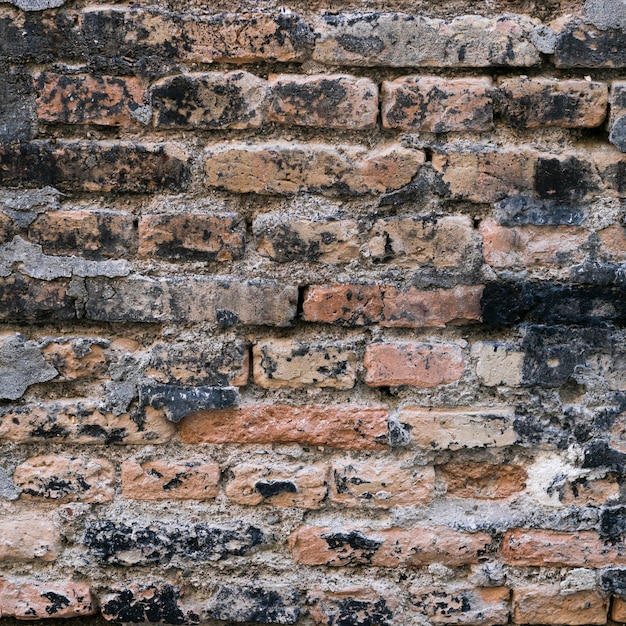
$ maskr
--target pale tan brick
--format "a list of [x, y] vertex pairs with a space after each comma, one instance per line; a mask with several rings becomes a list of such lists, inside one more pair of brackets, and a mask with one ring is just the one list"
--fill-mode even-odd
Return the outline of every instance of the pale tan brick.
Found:
[[6, 513], [0, 524], [0, 562], [14, 562], [19, 563], [35, 561], [50, 562], [56, 560], [62, 550], [60, 532], [52, 523], [41, 518], [41, 514], [16, 514]]
[[546, 624], [546, 616], [551, 624], [569, 626], [605, 624], [607, 620], [608, 601], [599, 591], [581, 591], [565, 595], [560, 593], [558, 586], [544, 585], [538, 585], [533, 587], [513, 588], [512, 604], [513, 612], [512, 619], [515, 624]]
[[484, 386], [494, 386], [505, 385], [517, 388], [521, 383], [524, 353], [517, 351], [511, 346], [502, 343], [490, 342], [478, 342], [472, 345], [471, 355], [476, 359], [476, 372]]

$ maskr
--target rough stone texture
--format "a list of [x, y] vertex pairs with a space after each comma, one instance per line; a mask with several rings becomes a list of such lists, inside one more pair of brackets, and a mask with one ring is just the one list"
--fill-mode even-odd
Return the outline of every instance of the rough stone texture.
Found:
[[502, 464], [502, 465], [475, 463], [460, 463], [456, 464], [447, 464], [437, 468], [438, 475], [445, 482], [447, 494], [453, 497], [487, 499], [507, 498], [520, 492], [526, 487], [527, 472], [522, 466]]
[[626, 39], [626, 32], [618, 29], [600, 30], [582, 23], [579, 19], [575, 19], [563, 25], [557, 35], [554, 62], [557, 67], [614, 68], [621, 68], [626, 66], [626, 51], [623, 46]]
[[42, 353], [47, 363], [55, 368], [57, 372], [56, 380], [63, 381], [71, 381], [98, 378], [104, 377], [107, 370], [107, 356], [104, 350], [108, 346], [108, 342], [94, 338], [77, 337], [79, 338], [60, 338], [56, 341], [52, 340], [42, 349]]
[[35, 115], [33, 114], [34, 106], [33, 99], [31, 95], [32, 87], [29, 83], [29, 78], [27, 74], [19, 71], [11, 70], [0, 72], [0, 142], [5, 143], [30, 140], [33, 136]]
[[622, 152], [626, 152], [626, 82], [615, 82], [611, 83], [610, 104], [609, 131], [609, 140], [616, 148]]
[[330, 592], [315, 591], [309, 594], [308, 599], [312, 605], [311, 614], [315, 624], [327, 626], [338, 626], [342, 624], [356, 624], [360, 622], [366, 624], [378, 624], [382, 626], [392, 626], [394, 613], [397, 608], [397, 600], [389, 593], [379, 594], [375, 591], [370, 589], [353, 587], [345, 590]]

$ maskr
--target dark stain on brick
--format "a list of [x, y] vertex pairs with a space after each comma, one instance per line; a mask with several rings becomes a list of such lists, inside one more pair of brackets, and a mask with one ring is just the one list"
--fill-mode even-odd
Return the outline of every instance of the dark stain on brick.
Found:
[[343, 599], [337, 602], [336, 609], [327, 609], [328, 617], [327, 626], [391, 626], [393, 618], [393, 614], [387, 605], [386, 600], [382, 597], [375, 601], [368, 601], [350, 598]]
[[255, 491], [265, 498], [269, 498], [282, 493], [297, 493], [297, 487], [293, 482], [284, 480], [273, 480], [269, 481], [257, 481], [254, 486]]
[[569, 67], [582, 67], [586, 68], [601, 67], [613, 67], [618, 68], [626, 66], [626, 32], [618, 29], [599, 30], [591, 26], [582, 24], [579, 20], [574, 20], [569, 24], [558, 34], [555, 51], [557, 65]]
[[534, 181], [534, 189], [540, 198], [551, 200], [561, 203], [578, 202], [589, 193], [597, 190], [591, 165], [574, 157], [570, 156], [563, 160], [556, 158], [539, 158], [535, 166]]
[[346, 533], [341, 533], [323, 534], [322, 537], [327, 543], [329, 548], [337, 552], [339, 557], [349, 563], [369, 563], [378, 550], [383, 545], [383, 541], [371, 539], [359, 531], [351, 531]]
[[618, 595], [623, 599], [626, 599], [626, 568], [611, 568], [603, 571], [601, 575], [602, 587], [604, 591]]
[[616, 506], [605, 507], [601, 510], [599, 525], [599, 532], [601, 536], [609, 538], [618, 538], [626, 533], [626, 506], [622, 505]]
[[541, 200], [523, 195], [504, 199], [496, 204], [495, 217], [500, 225], [510, 227], [521, 225], [580, 225], [585, 217], [585, 212], [581, 207], [568, 204], [561, 204], [548, 200]]
[[51, 616], [57, 613], [58, 611], [70, 606], [71, 602], [67, 597], [57, 593], [53, 592], [47, 592], [42, 594], [42, 596], [49, 600], [50, 604], [45, 606], [45, 610], [47, 614]]

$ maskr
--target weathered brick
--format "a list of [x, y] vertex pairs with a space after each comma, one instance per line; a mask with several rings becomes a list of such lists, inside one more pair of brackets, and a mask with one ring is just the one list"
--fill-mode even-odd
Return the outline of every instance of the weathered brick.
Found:
[[620, 263], [626, 261], [626, 227], [619, 224], [614, 224], [597, 232], [599, 247], [599, 252], [604, 261]]
[[620, 491], [619, 487], [619, 483], [616, 477], [609, 477], [602, 479], [588, 479], [584, 477], [564, 482], [558, 489], [559, 500], [566, 506], [601, 506], [618, 499]]
[[433, 467], [413, 467], [401, 462], [376, 459], [357, 460], [353, 459], [336, 459], [331, 464], [330, 500], [349, 507], [364, 507], [387, 508], [395, 506], [408, 506], [426, 504], [434, 498], [435, 474]]
[[371, 79], [338, 74], [302, 76], [284, 75], [270, 75], [269, 80], [272, 92], [268, 120], [291, 126], [302, 126], [351, 130], [372, 128], [376, 124], [378, 113], [378, 87]]
[[312, 343], [275, 339], [274, 340], [258, 343], [253, 348], [253, 373], [255, 383], [265, 388], [329, 387], [339, 389], [351, 389], [356, 381], [357, 357], [356, 352], [350, 346], [334, 343]]
[[553, 226], [564, 225], [577, 226], [582, 224], [585, 218], [585, 211], [583, 207], [569, 204], [564, 204], [549, 200], [542, 200], [526, 195], [517, 195], [505, 199], [497, 203], [493, 214], [496, 222], [502, 226], [510, 227], [531, 225], [540, 226]]
[[371, 387], [409, 385], [421, 387], [432, 387], [457, 381], [464, 374], [465, 362], [462, 349], [454, 344], [433, 344], [417, 342], [406, 342], [404, 343], [390, 343], [372, 344], [367, 347], [364, 359], [364, 365], [366, 369], [365, 383]]
[[35, 187], [51, 185], [62, 191], [84, 191], [146, 193], [166, 190], [181, 191], [187, 188], [189, 180], [188, 158], [179, 147], [169, 144], [143, 144], [132, 142], [106, 141], [59, 140], [54, 142], [38, 141], [10, 146], [3, 146], [0, 150], [0, 184], [7, 186], [20, 186]]
[[257, 505], [261, 503], [265, 503], [281, 507], [296, 507], [308, 509], [316, 509], [321, 507], [321, 502], [326, 497], [328, 476], [328, 468], [323, 464], [319, 463], [311, 465], [261, 465], [251, 464], [235, 465], [229, 469], [232, 476], [225, 489], [226, 495], [234, 502], [245, 505]]
[[490, 19], [473, 15], [461, 16], [448, 21], [398, 13], [368, 13], [364, 12], [322, 16], [315, 25], [316, 37], [313, 59], [329, 65], [411, 67], [465, 67], [508, 66], [531, 66], [539, 63], [540, 55], [528, 36], [536, 24], [529, 19], [521, 16], [509, 16]]
[[15, 237], [16, 229], [13, 220], [4, 212], [0, 212], [0, 244], [4, 244], [10, 242]]
[[0, 412], [0, 438], [19, 443], [29, 443], [59, 441], [80, 444], [153, 444], [164, 443], [172, 438], [175, 428], [173, 424], [166, 420], [162, 412], [149, 408], [129, 414], [116, 415], [98, 407], [98, 401], [88, 399], [80, 400], [65, 399], [58, 401], [3, 408]]
[[297, 300], [297, 288], [266, 280], [242, 281], [230, 278], [196, 277], [177, 277], [151, 278], [138, 276], [124, 280], [86, 279], [87, 293], [86, 316], [91, 319], [103, 321], [180, 322], [217, 321], [223, 328], [239, 324], [251, 324], [279, 326], [289, 326], [295, 316]]
[[590, 233], [586, 228], [575, 226], [523, 226], [508, 228], [500, 226], [493, 220], [483, 220], [480, 225], [480, 230], [483, 240], [483, 250], [486, 263], [497, 269], [567, 267], [583, 261], [586, 255], [586, 246]]
[[414, 267], [418, 264], [427, 264], [439, 268], [457, 268], [462, 265], [470, 263], [479, 256], [479, 240], [473, 228], [472, 220], [467, 216], [448, 216], [435, 218], [425, 217], [395, 217], [378, 220], [371, 231], [368, 246], [370, 257], [376, 261], [389, 262], [403, 266]]
[[352, 284], [318, 285], [312, 285], [305, 289], [303, 307], [303, 320], [311, 322], [317, 322], [332, 323], [349, 326], [377, 323], [381, 320], [383, 307], [382, 290], [381, 285]]
[[27, 620], [51, 618], [70, 618], [96, 614], [97, 607], [92, 598], [91, 590], [88, 585], [71, 581], [46, 583], [42, 582], [18, 581], [14, 580], [0, 580], [0, 610], [3, 617], [13, 617], [18, 619]]
[[200, 610], [193, 608], [189, 609], [180, 600], [182, 593], [180, 589], [169, 584], [145, 585], [131, 584], [125, 587], [112, 588], [104, 595], [100, 597], [101, 614], [105, 620], [115, 623], [153, 623], [182, 625], [197, 624], [200, 620]]
[[575, 203], [590, 197], [602, 187], [601, 173], [593, 161], [595, 153], [577, 152], [573, 153], [565, 152], [560, 155], [537, 154], [534, 170], [533, 183], [534, 192], [539, 198], [564, 203]]
[[620, 541], [603, 540], [595, 531], [564, 532], [538, 529], [530, 530], [517, 529], [506, 532], [502, 541], [501, 557], [506, 564], [517, 566], [589, 567], [594, 568], [604, 567], [608, 563], [618, 566], [626, 565], [626, 546]]
[[606, 189], [621, 198], [626, 197], [626, 155], [616, 147], [608, 145], [589, 152], [593, 165], [597, 170]]
[[384, 448], [387, 442], [387, 427], [388, 409], [383, 407], [347, 406], [291, 406], [276, 404], [252, 404], [243, 406], [239, 409], [197, 413], [187, 417], [181, 424], [180, 437], [184, 443], [295, 443], [303, 445], [317, 445], [358, 450]]
[[84, 380], [104, 376], [107, 371], [107, 359], [103, 348], [107, 345], [100, 340], [84, 337], [76, 338], [59, 338], [48, 342], [42, 350], [46, 362], [56, 369], [58, 373], [55, 380], [64, 381]]
[[144, 99], [144, 90], [139, 79], [131, 77], [79, 75], [67, 75], [43, 72], [34, 76], [34, 83], [37, 94], [37, 116], [39, 121], [51, 123], [80, 124], [92, 124], [106, 126], [126, 126], [135, 120]]
[[500, 465], [474, 462], [453, 463], [436, 467], [438, 476], [445, 482], [447, 493], [450, 497], [467, 498], [490, 499], [508, 498], [520, 492], [525, 488], [527, 476], [526, 470], [522, 466], [505, 464]]
[[614, 597], [611, 606], [610, 617], [613, 621], [618, 622], [626, 622], [626, 600], [619, 597]]
[[0, 320], [10, 321], [70, 320], [76, 318], [76, 311], [74, 305], [74, 299], [68, 294], [69, 280], [41, 281], [17, 274], [0, 278]]
[[448, 79], [436, 77], [406, 76], [392, 81], [384, 81], [382, 88], [382, 123], [384, 128], [395, 128], [408, 131], [419, 131], [440, 133], [454, 131], [489, 131], [493, 125], [492, 84], [489, 78]]
[[576, 67], [589, 68], [612, 67], [619, 68], [626, 67], [626, 33], [618, 29], [600, 30], [577, 19], [563, 25], [557, 35], [554, 62], [557, 67]]
[[428, 617], [433, 624], [470, 624], [474, 626], [492, 626], [508, 623], [510, 590], [502, 587], [484, 588], [468, 588], [458, 585], [449, 585], [442, 587], [433, 588], [414, 586], [410, 591], [410, 603], [420, 614]]
[[135, 254], [137, 247], [137, 234], [133, 224], [133, 215], [114, 211], [64, 210], [41, 214], [28, 228], [29, 240], [42, 246], [44, 254], [61, 255], [75, 255], [97, 260], [104, 258], [117, 258]]
[[112, 500], [114, 495], [115, 469], [110, 462], [102, 458], [83, 459], [64, 456], [47, 455], [30, 458], [16, 467], [13, 477], [14, 483], [21, 489], [21, 499], [34, 500], [52, 500], [60, 503], [73, 502], [83, 502], [98, 503]]
[[315, 591], [308, 594], [307, 603], [312, 604], [311, 616], [316, 624], [326, 626], [337, 626], [362, 623], [380, 626], [392, 626], [393, 622], [394, 612], [398, 607], [398, 602], [393, 592], [386, 590], [380, 592], [374, 589], [354, 587], [346, 590], [327, 592]]
[[268, 92], [267, 82], [247, 72], [216, 72], [212, 73], [183, 74], [165, 78], [150, 87], [150, 102], [154, 112], [154, 123], [157, 128], [169, 128], [173, 127], [211, 129], [237, 129], [258, 128], [263, 124]]
[[505, 385], [515, 387], [520, 385], [522, 381], [522, 371], [524, 359], [524, 353], [516, 350], [513, 346], [502, 343], [486, 341], [488, 342], [478, 342], [472, 345], [471, 354], [476, 360], [476, 373], [484, 386], [494, 386]]
[[605, 624], [607, 620], [608, 601], [602, 594], [596, 591], [580, 591], [568, 594], [561, 594], [557, 585], [538, 585], [530, 587], [514, 588], [512, 599], [512, 621], [517, 624], [545, 624], [547, 615], [550, 624], [570, 626], [600, 624]]
[[616, 148], [622, 152], [626, 152], [626, 82], [620, 82], [616, 81], [611, 83], [610, 102], [610, 115], [608, 124], [609, 134], [609, 140]]
[[244, 254], [245, 240], [243, 225], [235, 214], [209, 214], [186, 212], [182, 214], [161, 214], [143, 216], [139, 222], [139, 254], [144, 257], [177, 260], [218, 261], [231, 261], [239, 258]]
[[580, 128], [592, 128], [601, 125], [607, 115], [608, 89], [605, 83], [582, 80], [560, 80], [545, 78], [525, 78], [504, 79], [498, 83], [503, 117], [510, 126], [521, 129], [545, 127]]
[[41, 514], [35, 515], [23, 515], [6, 513], [4, 520], [0, 521], [0, 562], [15, 562], [19, 563], [35, 561], [50, 562], [56, 560], [61, 551], [61, 538], [59, 530], [50, 522], [41, 519]]
[[165, 461], [124, 461], [121, 466], [121, 480], [123, 497], [136, 500], [175, 500], [180, 499], [203, 500], [215, 498], [219, 492], [220, 468], [216, 463], [184, 462], [173, 463]]
[[468, 448], [501, 447], [512, 445], [518, 440], [513, 427], [513, 411], [507, 407], [480, 407], [445, 409], [407, 406], [401, 409], [397, 420], [410, 428], [411, 441], [416, 446], [434, 450], [448, 449], [453, 450]]
[[[7, 143], [22, 141], [29, 141], [34, 136], [36, 116], [33, 104], [32, 79], [24, 68], [19, 67], [11, 69], [0, 71], [0, 119], [2, 123], [0, 127], [0, 142]], [[2, 33], [2, 22], [0, 18], [0, 33]]]
[[262, 214], [256, 217], [253, 223], [253, 229], [257, 250], [260, 254], [280, 263], [305, 261], [329, 263], [345, 263], [359, 257], [359, 236], [357, 221], [320, 215], [303, 217], [294, 216], [289, 213], [278, 213]]
[[357, 195], [381, 193], [402, 187], [410, 182], [425, 161], [424, 152], [397, 146], [390, 146], [370, 152], [360, 146], [336, 146], [321, 144], [302, 144], [291, 142], [277, 142], [270, 144], [232, 144], [210, 148], [205, 154], [205, 181], [208, 186], [239, 193], [248, 193], [288, 195], [306, 191], [334, 195]]
[[327, 528], [311, 526], [301, 526], [289, 536], [289, 547], [296, 562], [308, 565], [327, 565], [337, 567], [341, 566], [370, 565], [378, 567], [391, 567], [406, 566], [419, 567], [435, 563], [443, 563], [450, 568], [479, 562], [493, 539], [488, 534], [459, 532], [442, 527], [434, 529], [416, 528], [409, 530], [396, 529], [372, 530], [367, 528], [339, 531], [335, 528]]

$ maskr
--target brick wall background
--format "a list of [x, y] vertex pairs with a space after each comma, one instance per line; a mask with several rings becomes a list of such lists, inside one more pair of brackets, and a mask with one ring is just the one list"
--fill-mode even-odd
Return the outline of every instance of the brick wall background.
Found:
[[208, 6], [189, 0], [102, 5], [56, 0], [15, 0], [0, 7], [0, 578], [0, 621], [74, 617], [73, 624], [132, 623], [191, 624], [259, 623], [340, 626], [391, 626], [535, 624], [576, 625], [626, 622], [626, 206], [626, 6], [623, 0], [590, 0], [580, 3], [505, 0], [486, 3], [330, 0], [284, 4], [224, 1]]

